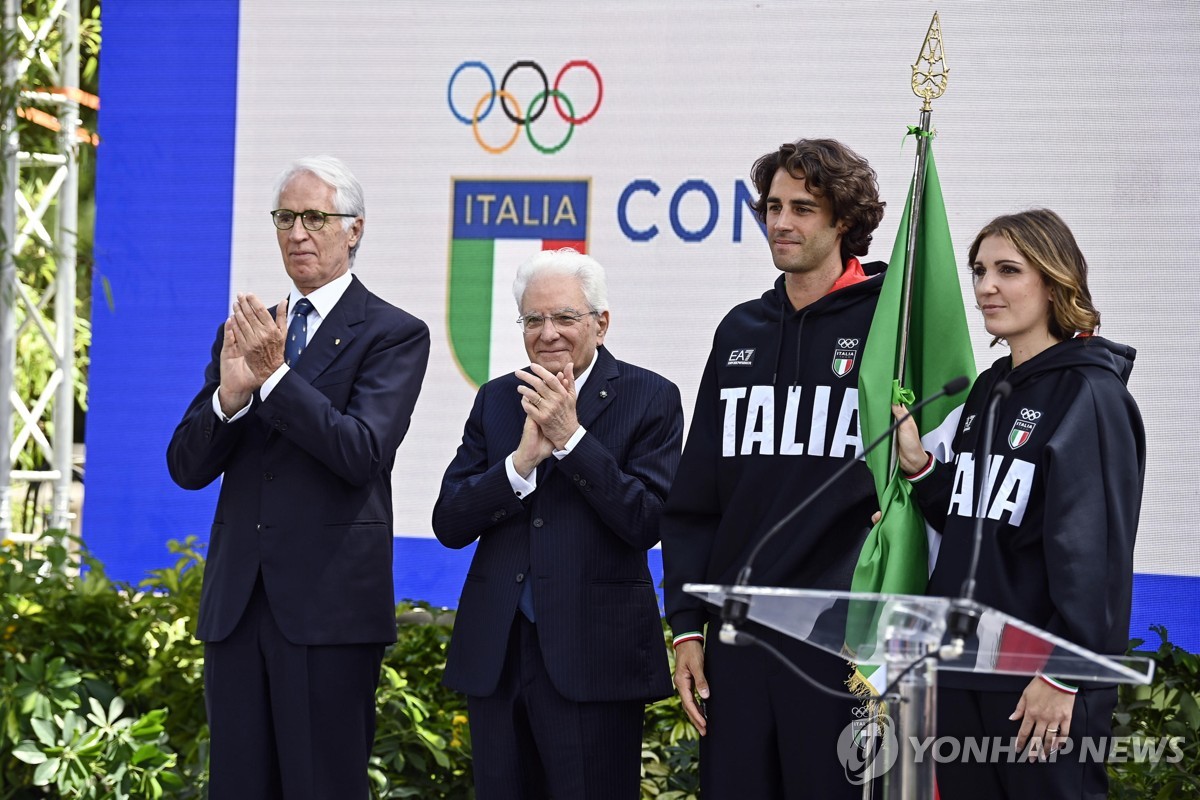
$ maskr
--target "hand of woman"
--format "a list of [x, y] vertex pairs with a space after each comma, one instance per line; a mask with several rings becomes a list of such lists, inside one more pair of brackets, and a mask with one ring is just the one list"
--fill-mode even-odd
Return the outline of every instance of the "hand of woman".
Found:
[[1035, 676], [1024, 690], [1010, 720], [1021, 720], [1016, 743], [1019, 751], [1025, 747], [1026, 742], [1030, 742], [1028, 760], [1045, 759], [1047, 754], [1056, 750], [1064, 744], [1069, 734], [1075, 695], [1053, 687], [1039, 676]]
[[[897, 437], [900, 467], [905, 473], [911, 475], [918, 473], [928, 464], [929, 454], [925, 451], [914, 419], [910, 416], [901, 423], [897, 431]], [[902, 405], [894, 404], [892, 408], [893, 416], [898, 420], [908, 414], [908, 410]]]

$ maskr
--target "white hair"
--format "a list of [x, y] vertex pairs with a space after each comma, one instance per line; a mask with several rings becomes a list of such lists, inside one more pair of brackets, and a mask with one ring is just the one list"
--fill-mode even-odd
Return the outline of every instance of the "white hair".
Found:
[[[365, 216], [364, 192], [360, 183], [343, 161], [331, 156], [321, 155], [297, 159], [280, 173], [276, 180], [273, 193], [275, 207], [278, 207], [280, 196], [290, 181], [300, 174], [310, 173], [334, 189], [334, 213], [354, 215], [340, 218], [344, 230], [351, 228], [356, 218]], [[360, 231], [359, 239], [350, 249], [348, 258], [351, 266], [363, 239]], [[292, 209], [296, 211], [302, 211], [310, 209]]]
[[596, 260], [569, 247], [556, 250], [544, 250], [534, 255], [519, 266], [513, 285], [513, 294], [520, 312], [523, 296], [529, 284], [535, 277], [545, 274], [568, 275], [577, 279], [592, 312], [608, 311], [606, 275], [604, 269]]

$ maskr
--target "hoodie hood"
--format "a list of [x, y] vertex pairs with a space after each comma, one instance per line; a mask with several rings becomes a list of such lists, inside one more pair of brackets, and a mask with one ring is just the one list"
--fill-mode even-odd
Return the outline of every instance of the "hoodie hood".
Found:
[[1110, 372], [1118, 376], [1123, 384], [1127, 384], [1136, 355], [1135, 348], [1096, 336], [1081, 336], [1056, 344], [1014, 369], [1004, 367], [1005, 362], [1011, 365], [1011, 357], [1007, 356], [995, 363], [1005, 374], [1001, 376], [1016, 388], [1047, 372], [1076, 368], [1095, 368]]
[[868, 276], [868, 280], [834, 291], [801, 309], [794, 309], [788, 296], [785, 283], [786, 275], [781, 273], [770, 290], [764, 292], [760, 299], [762, 314], [770, 321], [780, 321], [807, 313], [825, 314], [840, 310], [861, 300], [864, 296], [877, 295], [882, 285], [881, 277], [889, 266], [884, 262], [876, 261], [861, 263], [862, 271]]

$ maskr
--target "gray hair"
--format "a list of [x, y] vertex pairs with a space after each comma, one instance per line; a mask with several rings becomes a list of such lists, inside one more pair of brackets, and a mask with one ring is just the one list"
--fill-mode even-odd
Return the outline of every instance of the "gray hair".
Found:
[[[345, 230], [351, 228], [357, 216], [365, 218], [365, 205], [363, 187], [344, 162], [332, 156], [322, 155], [298, 159], [285, 168], [276, 179], [273, 195], [275, 207], [278, 207], [280, 197], [287, 184], [299, 174], [310, 173], [334, 189], [334, 212], [341, 214], [350, 214], [354, 217], [344, 217], [340, 220]], [[349, 265], [353, 264], [358, 249], [362, 241], [362, 232], [359, 238], [349, 252]], [[297, 211], [303, 211], [309, 209], [293, 209]]]
[[604, 269], [596, 260], [569, 247], [556, 250], [543, 250], [525, 261], [518, 269], [513, 285], [513, 294], [520, 313], [522, 298], [529, 284], [535, 277], [545, 274], [568, 275], [576, 278], [592, 311], [603, 312], [608, 310], [606, 275]]

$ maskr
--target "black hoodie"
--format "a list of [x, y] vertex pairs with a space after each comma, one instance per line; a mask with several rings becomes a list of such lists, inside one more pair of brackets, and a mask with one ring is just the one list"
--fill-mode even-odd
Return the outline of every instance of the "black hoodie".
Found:
[[[1094, 336], [1061, 341], [1014, 369], [1006, 355], [978, 378], [965, 405], [954, 444], [956, 462], [939, 466], [916, 486], [917, 498], [929, 522], [944, 533], [928, 594], [959, 596], [972, 552], [975, 484], [973, 465], [987, 400], [1001, 379], [1010, 382], [1013, 393], [998, 404], [992, 450], [993, 476], [983, 534], [975, 598], [983, 603], [1099, 653], [1122, 654], [1126, 648], [1130, 615], [1134, 544], [1141, 500], [1145, 459], [1145, 435], [1139, 410], [1125, 386], [1135, 358], [1134, 349]], [[978, 688], [1017, 688], [1008, 681], [940, 672], [941, 684]]]
[[[681, 591], [686, 582], [732, 583], [754, 543], [862, 447], [857, 402], [858, 366], [887, 265], [876, 261], [862, 266], [869, 279], [837, 290], [797, 311], [792, 308], [781, 274], [772, 290], [731, 310], [718, 327], [701, 382], [684, 453], [661, 520], [666, 611], [676, 635], [701, 629], [707, 615], [703, 601]], [[855, 565], [877, 504], [871, 475], [864, 463], [779, 533], [756, 559], [753, 584], [808, 588], [848, 589]]]

